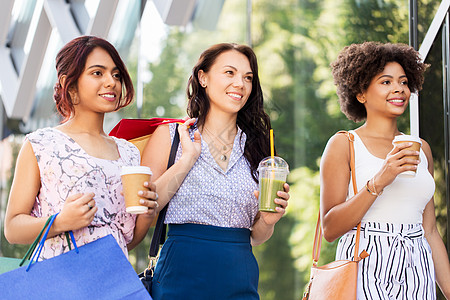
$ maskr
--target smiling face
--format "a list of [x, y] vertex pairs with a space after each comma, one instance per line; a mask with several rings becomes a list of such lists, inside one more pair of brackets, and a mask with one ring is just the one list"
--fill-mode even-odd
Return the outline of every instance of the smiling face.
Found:
[[205, 89], [206, 94], [209, 98], [211, 111], [219, 110], [225, 112], [237, 115], [239, 111], [246, 103], [251, 93], [252, 89], [253, 73], [248, 58], [243, 54], [237, 51], [231, 50], [222, 53], [218, 56], [208, 72], [199, 71], [199, 82]]
[[118, 102], [121, 97], [122, 86], [121, 81], [121, 76], [119, 71], [108, 52], [101, 47], [97, 47], [88, 55], [84, 69], [77, 82], [76, 90], [72, 91], [72, 98], [74, 103], [75, 111], [88, 110], [100, 113], [113, 112], [117, 107]]
[[373, 77], [366, 91], [358, 96], [357, 99], [365, 105], [368, 117], [374, 114], [386, 114], [393, 117], [398, 117], [405, 111], [408, 104], [411, 93], [408, 84], [408, 79], [401, 65], [396, 62], [388, 62], [383, 71]]

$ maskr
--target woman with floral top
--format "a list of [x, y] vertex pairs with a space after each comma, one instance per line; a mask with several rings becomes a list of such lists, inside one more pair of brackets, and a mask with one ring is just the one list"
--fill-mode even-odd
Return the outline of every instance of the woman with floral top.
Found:
[[10, 243], [29, 244], [33, 242], [49, 216], [58, 213], [49, 233], [40, 258], [50, 258], [68, 251], [68, 246], [63, 232], [73, 231], [77, 244], [82, 245], [112, 233], [125, 254], [142, 240], [155, 216], [156, 199], [155, 186], [147, 181], [144, 185], [152, 191], [143, 190], [139, 195], [146, 200], [143, 204], [149, 207], [148, 213], [136, 216], [126, 213], [119, 170], [125, 165], [140, 165], [140, 155], [138, 149], [127, 141], [108, 136], [103, 130], [104, 114], [116, 111], [132, 102], [134, 91], [128, 71], [115, 48], [106, 40], [91, 36], [82, 36], [71, 41], [62, 48], [56, 58], [56, 65], [58, 80], [54, 88], [54, 98], [57, 109], [63, 119], [62, 124], [53, 128], [40, 129], [27, 135], [19, 155], [9, 198], [5, 221], [5, 235]]

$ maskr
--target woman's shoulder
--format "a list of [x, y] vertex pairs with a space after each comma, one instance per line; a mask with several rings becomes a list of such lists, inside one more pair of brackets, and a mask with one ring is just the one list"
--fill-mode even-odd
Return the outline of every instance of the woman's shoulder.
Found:
[[31, 143], [42, 142], [45, 140], [55, 140], [55, 138], [58, 134], [57, 130], [53, 128], [49, 127], [45, 127], [47, 128], [43, 128], [37, 129], [37, 130], [27, 134], [26, 137]]
[[[332, 161], [349, 162], [349, 141], [352, 137], [349, 134], [352, 132], [343, 131], [339, 131], [330, 137], [325, 147], [322, 157], [322, 162], [328, 161]], [[354, 135], [353, 138], [354, 140]]]
[[137, 146], [131, 142], [127, 140], [120, 138], [116, 138], [118, 137], [111, 136], [115, 142], [118, 148], [120, 153], [126, 152], [131, 154], [131, 156], [138, 156], [140, 159], [140, 152]]
[[348, 148], [349, 141], [354, 141], [355, 137], [355, 135], [354, 131], [339, 131], [332, 135], [329, 139], [326, 147], [339, 148], [344, 148], [344, 147]]

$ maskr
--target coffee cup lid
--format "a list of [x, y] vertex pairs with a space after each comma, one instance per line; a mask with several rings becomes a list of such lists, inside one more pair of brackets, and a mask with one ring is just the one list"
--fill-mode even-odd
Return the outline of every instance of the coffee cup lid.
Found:
[[122, 166], [121, 173], [120, 175], [135, 174], [145, 174], [152, 175], [152, 172], [150, 168], [146, 166]]
[[393, 143], [396, 142], [406, 142], [408, 141], [413, 142], [417, 142], [421, 144], [422, 144], [421, 140], [419, 136], [411, 135], [400, 134], [402, 135], [396, 135], [393, 141]]
[[258, 167], [258, 171], [263, 168], [272, 168], [278, 170], [283, 170], [289, 173], [289, 167], [287, 163], [283, 158], [276, 156], [270, 156], [265, 158], [260, 162]]

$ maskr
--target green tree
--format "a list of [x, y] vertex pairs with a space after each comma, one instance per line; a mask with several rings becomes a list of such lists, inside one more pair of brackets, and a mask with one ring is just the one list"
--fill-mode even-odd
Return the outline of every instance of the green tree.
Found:
[[177, 29], [173, 28], [168, 35], [162, 52], [158, 61], [149, 64], [149, 70], [152, 75], [152, 80], [144, 87], [144, 104], [142, 112], [142, 117], [159, 117], [163, 116], [170, 117], [179, 117], [184, 115], [182, 108], [185, 103], [185, 98], [184, 91], [188, 76], [186, 70], [179, 66], [178, 59], [182, 56], [183, 50], [183, 43], [186, 36]]

